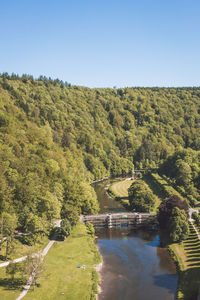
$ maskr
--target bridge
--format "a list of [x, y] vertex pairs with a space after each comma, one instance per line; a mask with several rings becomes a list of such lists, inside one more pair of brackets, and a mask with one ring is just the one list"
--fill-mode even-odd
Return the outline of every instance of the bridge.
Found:
[[123, 212], [121, 213], [109, 213], [94, 215], [85, 215], [87, 216], [82, 215], [80, 218], [80, 221], [84, 222], [86, 225], [88, 222], [92, 223], [95, 228], [109, 228], [127, 226], [134, 227], [138, 227], [145, 224], [151, 224], [151, 226], [155, 226], [157, 223], [156, 213], [148, 213], [128, 212]]

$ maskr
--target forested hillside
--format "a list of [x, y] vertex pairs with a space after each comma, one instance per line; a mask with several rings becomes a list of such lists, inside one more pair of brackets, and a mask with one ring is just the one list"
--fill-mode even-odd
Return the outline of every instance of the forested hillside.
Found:
[[164, 174], [185, 193], [189, 192], [191, 200], [195, 202], [198, 195], [198, 190], [200, 182], [200, 123], [200, 88], [135, 88], [113, 89], [90, 89], [85, 87], [71, 86], [58, 80], [53, 80], [42, 77], [36, 80], [30, 76], [24, 75], [20, 78], [15, 75], [10, 76], [3, 74], [0, 78], [0, 202], [0, 210], [17, 214], [19, 225], [26, 230], [29, 222], [51, 221], [53, 218], [60, 217], [60, 213], [70, 209], [77, 213], [93, 213], [99, 211], [95, 193], [89, 183], [94, 180], [109, 176], [121, 175], [130, 173], [134, 170], [134, 165], [140, 168], [160, 168], [160, 172]]

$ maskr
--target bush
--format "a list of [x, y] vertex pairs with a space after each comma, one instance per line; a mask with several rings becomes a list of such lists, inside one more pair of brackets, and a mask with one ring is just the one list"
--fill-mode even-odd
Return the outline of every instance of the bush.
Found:
[[94, 239], [95, 235], [95, 230], [93, 225], [89, 222], [88, 222], [86, 226], [87, 226], [87, 233], [93, 237]]
[[193, 220], [194, 218], [195, 224], [195, 225], [199, 227], [200, 225], [200, 217], [197, 212], [193, 212], [192, 215]]

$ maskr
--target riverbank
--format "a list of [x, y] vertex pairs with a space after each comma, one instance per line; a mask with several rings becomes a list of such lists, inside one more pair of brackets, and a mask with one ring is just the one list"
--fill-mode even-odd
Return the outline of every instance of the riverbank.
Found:
[[[108, 186], [107, 190], [110, 196], [117, 201], [118, 201], [128, 210], [129, 210], [128, 191], [128, 190], [133, 182], [134, 182], [134, 179], [130, 178], [126, 178], [126, 179], [118, 181], [113, 183]], [[155, 190], [154, 182], [152, 181], [150, 176], [146, 175], [143, 179], [139, 179], [141, 180], [150, 188], [155, 197], [155, 205], [153, 210], [151, 211], [156, 213], [158, 210], [158, 208], [162, 200], [162, 199], [161, 195], [157, 193], [156, 188]]]
[[43, 299], [49, 300], [54, 299], [68, 299], [72, 300], [83, 299], [96, 299], [97, 287], [99, 279], [95, 266], [101, 262], [101, 258], [93, 239], [87, 232], [85, 225], [81, 223], [78, 223], [71, 233], [70, 237], [63, 242], [57, 242], [50, 251], [44, 262], [44, 272], [39, 281], [40, 285], [34, 292], [32, 291], [27, 294], [26, 299], [34, 300]]
[[[98, 288], [99, 276], [94, 266], [98, 266], [101, 262], [101, 257], [94, 242], [93, 237], [88, 234], [86, 226], [79, 222], [76, 227], [74, 227], [70, 236], [63, 242], [55, 242], [44, 260], [43, 271], [38, 281], [38, 285], [34, 292], [32, 287], [24, 299], [37, 300], [68, 299], [72, 300], [83, 299], [96, 299], [96, 295], [98, 292]], [[0, 300], [15, 300], [20, 293], [21, 288], [24, 282], [21, 275], [17, 274], [13, 282], [6, 273], [6, 268], [2, 268], [0, 271]]]
[[182, 300], [186, 300], [197, 299], [199, 295], [200, 279], [200, 242], [192, 226], [190, 226], [190, 233], [187, 239], [181, 243], [176, 243], [169, 245], [168, 249], [173, 259], [176, 264], [179, 276], [177, 294], [177, 299]]
[[119, 202], [123, 205], [125, 209], [128, 209], [129, 205], [128, 196], [128, 190], [131, 185], [133, 182], [134, 181], [130, 179], [132, 178], [126, 178], [126, 179], [115, 182], [111, 184], [107, 187], [107, 191], [110, 196], [114, 199]]

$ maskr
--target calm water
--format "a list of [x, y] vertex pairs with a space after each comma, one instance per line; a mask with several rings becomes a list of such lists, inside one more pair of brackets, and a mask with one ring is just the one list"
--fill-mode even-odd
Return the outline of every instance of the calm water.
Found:
[[[159, 247], [159, 236], [155, 233], [143, 231], [135, 231], [125, 228], [118, 229], [104, 229], [95, 231], [97, 236], [98, 236], [97, 243], [100, 252], [103, 258], [103, 267], [101, 271], [101, 276], [102, 280], [101, 284], [102, 292], [99, 296], [99, 300], [130, 300], [148, 300], [155, 299], [170, 300], [176, 298], [177, 281], [176, 268], [166, 249]], [[94, 185], [103, 211], [105, 210], [112, 211], [121, 210], [119, 204], [110, 199], [105, 193], [104, 187], [108, 182], [102, 182]]]
[[108, 195], [107, 190], [107, 186], [111, 183], [117, 181], [118, 181], [122, 178], [110, 179], [106, 180], [96, 183], [92, 184], [96, 192], [98, 200], [99, 200], [100, 208], [100, 213], [109, 212], [118, 212], [125, 211], [124, 207], [118, 202], [116, 201]]

